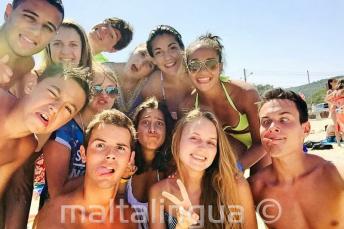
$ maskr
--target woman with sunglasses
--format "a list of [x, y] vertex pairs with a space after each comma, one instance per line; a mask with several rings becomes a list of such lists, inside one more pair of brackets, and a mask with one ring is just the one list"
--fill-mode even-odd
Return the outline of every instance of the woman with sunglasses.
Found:
[[186, 95], [190, 93], [192, 89], [192, 85], [184, 70], [183, 61], [184, 44], [183, 44], [181, 35], [173, 27], [166, 25], [160, 25], [151, 31], [151, 32], [147, 41], [147, 49], [149, 54], [153, 59], [153, 63], [160, 69], [153, 72], [149, 78], [149, 82], [147, 83], [142, 92], [142, 96], [145, 98], [155, 96], [160, 101], [165, 101], [173, 118], [177, 120], [177, 111], [178, 105]]
[[[196, 92], [187, 97], [179, 107], [180, 112], [197, 107], [211, 111], [217, 116], [235, 152], [238, 159], [238, 166], [240, 170], [244, 170], [256, 164], [257, 169], [264, 166], [269, 163], [269, 159], [260, 165], [257, 164], [265, 155], [265, 152], [262, 147], [259, 135], [259, 120], [257, 114], [257, 103], [260, 99], [256, 89], [252, 86], [242, 81], [231, 80], [220, 75], [223, 69], [223, 47], [218, 36], [214, 36], [210, 34], [206, 34], [190, 44], [186, 51], [185, 56], [188, 73], [191, 80], [196, 89]], [[255, 172], [254, 168], [251, 172]]]
[[59, 195], [59, 194], [73, 190], [80, 184], [80, 180], [75, 178], [84, 175], [85, 169], [85, 162], [83, 161], [79, 151], [80, 147], [84, 142], [84, 136], [86, 128], [94, 116], [104, 110], [112, 108], [118, 94], [117, 83], [117, 79], [113, 73], [107, 70], [102, 65], [95, 65], [93, 70], [94, 74], [93, 80], [94, 90], [94, 94], [90, 100], [90, 101], [75, 118], [52, 134], [48, 142], [43, 147], [44, 162], [46, 167], [46, 183], [49, 188], [45, 188], [43, 196], [41, 196], [43, 200], [48, 197], [54, 197]]
[[152, 73], [156, 66], [152, 63], [152, 59], [149, 55], [145, 44], [139, 44], [134, 50], [126, 63], [116, 63], [110, 62], [102, 63], [115, 72], [118, 77], [119, 88], [118, 86], [119, 93], [118, 98], [115, 104], [115, 108], [121, 111], [127, 115], [132, 116], [135, 109], [143, 100], [140, 94], [143, 88], [146, 84], [148, 80], [148, 76]]

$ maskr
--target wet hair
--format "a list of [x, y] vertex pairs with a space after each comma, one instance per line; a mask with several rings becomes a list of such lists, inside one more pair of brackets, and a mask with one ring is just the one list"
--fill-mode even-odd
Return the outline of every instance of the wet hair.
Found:
[[199, 37], [187, 47], [185, 54], [185, 60], [188, 64], [190, 55], [195, 51], [195, 48], [210, 48], [215, 50], [218, 56], [220, 64], [224, 62], [223, 55], [223, 51], [224, 47], [221, 42], [221, 38], [218, 36], [210, 34], [212, 33], [207, 33], [204, 35], [202, 35]]
[[38, 82], [40, 82], [47, 78], [56, 77], [63, 77], [64, 80], [71, 79], [75, 81], [81, 87], [85, 94], [86, 99], [84, 104], [81, 110], [87, 105], [89, 101], [89, 97], [91, 94], [91, 80], [90, 82], [91, 75], [88, 68], [72, 68], [64, 66], [61, 64], [52, 64], [47, 67], [40, 77], [38, 77]]
[[110, 109], [112, 110], [105, 110], [95, 116], [89, 124], [86, 130], [85, 140], [84, 145], [87, 150], [87, 147], [93, 130], [97, 127], [103, 124], [108, 124], [113, 125], [127, 129], [129, 132], [131, 137], [130, 146], [132, 151], [133, 148], [135, 143], [136, 137], [136, 131], [132, 122], [130, 118], [129, 118], [123, 113], [115, 109]]
[[[47, 2], [51, 5], [55, 7], [62, 15], [62, 20], [64, 17], [64, 7], [62, 1], [63, 0], [44, 0]], [[23, 2], [27, 0], [13, 0], [12, 2], [12, 6], [14, 10], [16, 8]]]
[[259, 111], [263, 105], [271, 100], [280, 99], [290, 100], [290, 101], [294, 102], [299, 113], [299, 120], [301, 124], [302, 124], [308, 121], [308, 111], [306, 102], [301, 98], [301, 96], [294, 92], [289, 90], [287, 90], [280, 88], [277, 88], [266, 91], [263, 95], [260, 102], [258, 103], [259, 107]]
[[184, 50], [184, 44], [182, 40], [182, 37], [178, 31], [172, 27], [168, 25], [159, 25], [150, 32], [149, 36], [147, 42], [146, 40], [147, 48], [148, 52], [151, 57], [154, 57], [152, 44], [155, 38], [162, 35], [166, 34], [171, 35], [174, 37], [178, 44], [181, 49]]
[[[81, 52], [80, 63], [79, 61], [78, 67], [87, 67], [92, 70], [92, 55], [90, 46], [88, 40], [87, 36], [82, 26], [73, 21], [68, 20], [64, 20], [59, 29], [64, 28], [70, 28], [75, 30], [78, 34], [80, 38], [81, 42]], [[44, 50], [41, 68], [43, 69], [47, 66], [53, 63], [51, 56], [51, 44], [50, 42]]]
[[[172, 158], [171, 149], [171, 133], [174, 127], [174, 122], [171, 116], [167, 106], [165, 102], [160, 102], [154, 97], [152, 97], [147, 99], [139, 105], [136, 109], [133, 117], [135, 128], [137, 129], [143, 113], [147, 108], [159, 110], [163, 114], [165, 125], [165, 138], [163, 143], [156, 151], [156, 153], [152, 163], [152, 168], [161, 172], [168, 174], [171, 172], [169, 163]], [[140, 174], [146, 171], [144, 157], [139, 141], [137, 141], [135, 147], [135, 164], [138, 168], [138, 169], [136, 174]]]
[[[184, 181], [184, 177], [183, 173], [188, 173], [180, 158], [180, 153], [184, 150], [180, 148], [180, 144], [185, 126], [201, 119], [205, 119], [211, 122], [215, 126], [217, 134], [217, 151], [213, 162], [205, 171], [202, 178], [200, 202], [201, 206], [205, 206], [205, 210], [204, 215], [208, 216], [212, 216], [213, 219], [219, 219], [223, 213], [226, 216], [230, 214], [231, 211], [229, 206], [240, 204], [238, 193], [238, 187], [236, 177], [239, 173], [236, 164], [236, 160], [234, 152], [231, 147], [221, 125], [213, 113], [200, 111], [199, 109], [194, 109], [187, 113], [183, 118], [179, 120], [174, 131], [172, 141], [172, 152], [174, 160], [176, 164], [177, 170], [183, 182]], [[222, 224], [215, 224], [210, 221], [210, 217], [205, 217], [204, 222], [204, 228], [214, 229], [221, 228], [242, 228], [242, 225], [238, 223], [233, 223], [225, 216]], [[212, 206], [213, 211], [209, 211], [210, 206]]]
[[120, 32], [121, 36], [118, 42], [113, 46], [115, 48], [113, 49], [119, 50], [123, 49], [128, 46], [128, 45], [131, 41], [133, 36], [133, 29], [131, 25], [129, 23], [122, 19], [114, 17], [110, 18], [108, 18], [104, 20], [104, 23], [106, 23], [110, 24], [112, 28], [116, 29]]

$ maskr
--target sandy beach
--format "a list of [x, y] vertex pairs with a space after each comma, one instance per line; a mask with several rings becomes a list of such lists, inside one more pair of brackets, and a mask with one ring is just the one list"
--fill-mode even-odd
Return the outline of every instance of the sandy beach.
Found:
[[[344, 143], [342, 143], [341, 147], [336, 144], [337, 143], [332, 143], [333, 149], [325, 150], [309, 150], [308, 153], [317, 155], [322, 157], [327, 160], [332, 162], [337, 168], [341, 174], [344, 179]], [[311, 131], [310, 135], [306, 138], [306, 142], [307, 140], [316, 141], [320, 141], [325, 139], [326, 135], [325, 129], [325, 125], [327, 125], [331, 123], [331, 119], [314, 119], [310, 121], [311, 123]]]

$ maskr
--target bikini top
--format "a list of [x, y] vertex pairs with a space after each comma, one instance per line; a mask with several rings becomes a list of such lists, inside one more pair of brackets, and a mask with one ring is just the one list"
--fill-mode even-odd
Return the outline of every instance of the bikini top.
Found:
[[[229, 82], [229, 79], [223, 76], [220, 77], [220, 82], [226, 97], [229, 104], [234, 110], [238, 112], [239, 117], [239, 121], [237, 125], [238, 126], [233, 127], [228, 125], [229, 126], [224, 126], [223, 129], [224, 131], [229, 130], [231, 130], [237, 132], [243, 131], [247, 129], [248, 129], [249, 125], [248, 119], [246, 114], [243, 114], [239, 112], [230, 96], [229, 95], [224, 84], [224, 82]], [[245, 133], [228, 133], [232, 136], [244, 144], [245, 144], [247, 148], [250, 148], [252, 144], [252, 138], [250, 133], [249, 131]], [[198, 92], [196, 95], [195, 105], [195, 109], [199, 107], [199, 103]]]

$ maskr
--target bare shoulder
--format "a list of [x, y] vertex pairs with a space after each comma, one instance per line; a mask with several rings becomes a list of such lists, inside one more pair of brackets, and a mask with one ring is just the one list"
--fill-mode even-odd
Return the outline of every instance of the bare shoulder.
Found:
[[243, 175], [237, 175], [236, 177], [236, 181], [238, 188], [238, 190], [240, 195], [244, 195], [251, 192], [250, 189], [249, 183], [248, 182]]
[[343, 190], [344, 190], [344, 181], [335, 165], [331, 162], [327, 161], [320, 157], [315, 155], [307, 155], [309, 162], [310, 160], [313, 165], [314, 163], [314, 169], [313, 174], [314, 172], [315, 176], [320, 176], [324, 178], [323, 180]]
[[232, 87], [238, 90], [241, 90], [242, 92], [246, 91], [244, 92], [257, 92], [257, 90], [255, 86], [249, 83], [239, 80], [231, 80], [230, 83]]
[[[225, 87], [234, 93], [231, 96], [235, 99], [236, 97], [236, 102], [240, 104], [245, 107], [246, 107], [247, 104], [250, 108], [252, 105], [252, 103], [255, 103], [261, 100], [258, 92], [255, 86], [251, 84], [238, 80], [231, 80]], [[242, 95], [245, 95], [245, 99], [239, 99], [242, 98]]]
[[273, 178], [272, 166], [270, 165], [260, 170], [254, 175], [248, 178], [248, 180], [253, 196], [255, 196], [259, 194], [263, 190], [267, 183], [269, 183]]
[[160, 92], [160, 86], [161, 82], [160, 77], [160, 72], [159, 70], [155, 70], [155, 71], [151, 73], [148, 77], [148, 81], [145, 85], [141, 93], [144, 98], [146, 98], [154, 95], [157, 96], [156, 94]]

